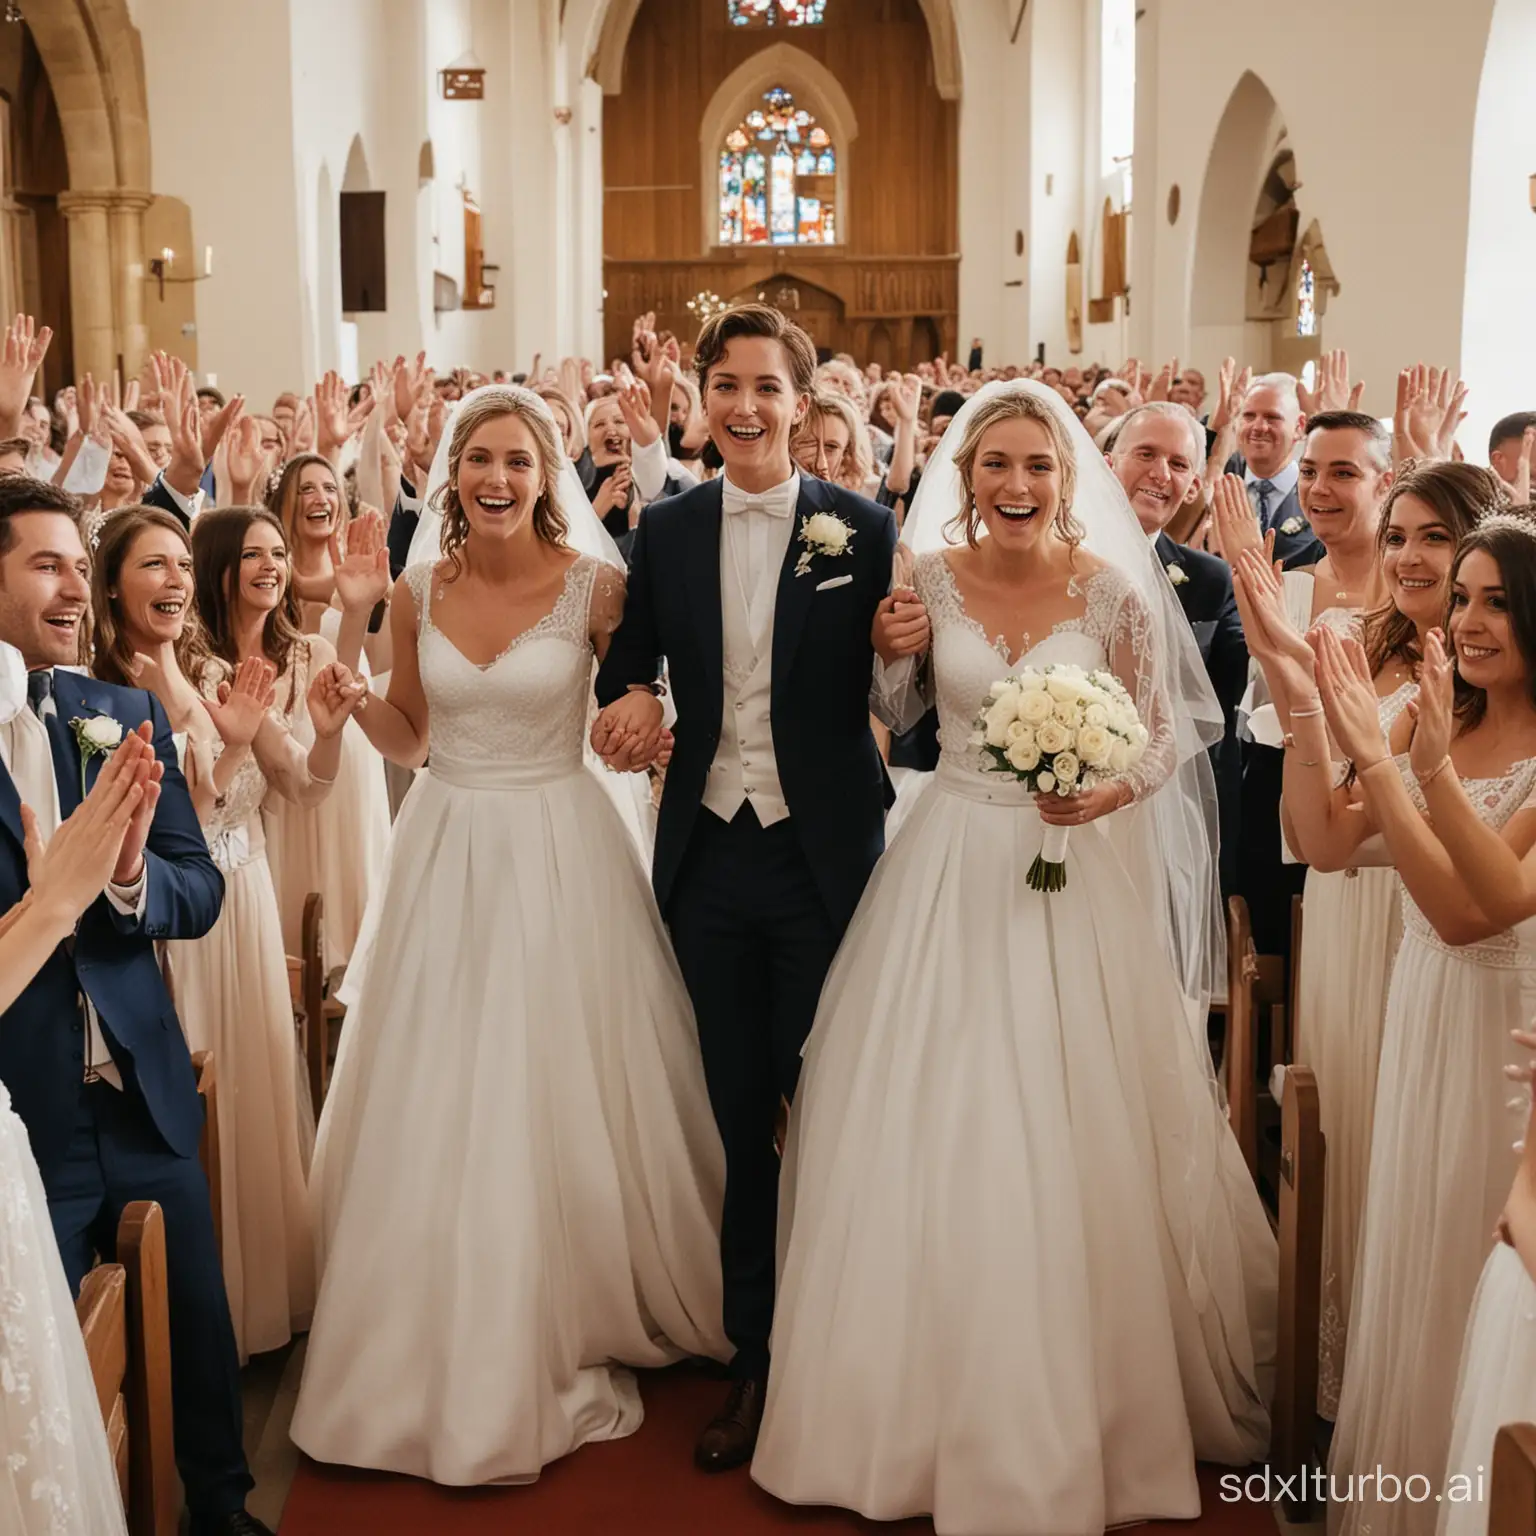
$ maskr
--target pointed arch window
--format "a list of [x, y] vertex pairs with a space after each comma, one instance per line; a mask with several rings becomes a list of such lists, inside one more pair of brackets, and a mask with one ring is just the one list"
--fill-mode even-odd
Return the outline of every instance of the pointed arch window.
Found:
[[1300, 259], [1296, 291], [1296, 333], [1298, 337], [1311, 337], [1317, 334], [1317, 314], [1314, 270], [1308, 257], [1304, 255]]
[[726, 0], [728, 20], [731, 25], [740, 27], [815, 26], [823, 23], [827, 0]]
[[727, 137], [719, 155], [720, 200], [719, 243], [723, 245], [758, 244], [833, 244], [836, 239], [836, 206], [837, 149], [825, 128], [782, 87], [774, 86]]

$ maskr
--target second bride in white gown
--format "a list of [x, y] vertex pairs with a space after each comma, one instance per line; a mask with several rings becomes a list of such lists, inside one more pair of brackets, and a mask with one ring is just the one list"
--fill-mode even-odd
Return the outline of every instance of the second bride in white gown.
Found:
[[322, 1277], [292, 1438], [322, 1460], [407, 1473], [452, 1485], [526, 1480], [581, 1443], [631, 1434], [643, 1416], [631, 1366], [661, 1366], [690, 1353], [725, 1358], [717, 1243], [724, 1170], [688, 1000], [636, 851], [609, 797], [582, 763], [592, 665], [623, 610], [623, 571], [571, 545], [601, 548], [601, 531], [580, 493], [560, 495], [564, 463], [546, 406], [525, 390], [490, 387], [463, 402], [452, 430], [443, 561], [408, 568], [392, 605], [395, 662], [388, 701], [370, 697], [358, 718], [380, 751], [411, 766], [431, 757], [401, 809], [330, 1094], [320, 1124], [312, 1183]]
[[[954, 420], [922, 487], [947, 488], [947, 507], [914, 508], [915, 586], [929, 613], [942, 753], [938, 771], [874, 874], [823, 992], [793, 1114], [782, 1187], [784, 1253], [765, 1415], [752, 1474], [769, 1492], [794, 1503], [838, 1504], [879, 1520], [931, 1513], [938, 1536], [1086, 1536], [1123, 1522], [1198, 1516], [1196, 1457], [1242, 1466], [1266, 1451], [1277, 1288], [1277, 1247], [1219, 1101], [1206, 1048], [1189, 1023], [1208, 900], [1143, 891], [1127, 872], [1131, 841], [1156, 829], [1158, 852], [1196, 868], [1199, 817], [1182, 798], [1181, 766], [1204, 758], [1194, 720], [1220, 725], [1177, 605], [1117, 486], [1058, 397], [1035, 385], [984, 388]], [[1063, 801], [1048, 814], [1071, 821], [1065, 890], [1043, 895], [1025, 882], [1042, 842], [1042, 816], [1022, 784], [983, 771], [970, 732], [991, 685], [1023, 665], [1113, 669], [1136, 701], [1153, 741], [1134, 774]], [[951, 549], [942, 534], [958, 512], [963, 533]], [[1130, 867], [1158, 868], [1144, 848]]]

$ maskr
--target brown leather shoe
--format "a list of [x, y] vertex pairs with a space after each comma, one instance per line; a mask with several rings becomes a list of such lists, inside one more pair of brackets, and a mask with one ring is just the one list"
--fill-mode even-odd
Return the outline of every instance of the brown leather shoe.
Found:
[[733, 1382], [730, 1392], [720, 1411], [703, 1430], [695, 1450], [695, 1464], [701, 1470], [712, 1473], [730, 1470], [746, 1464], [753, 1455], [762, 1416], [766, 1382], [758, 1378], [746, 1378]]

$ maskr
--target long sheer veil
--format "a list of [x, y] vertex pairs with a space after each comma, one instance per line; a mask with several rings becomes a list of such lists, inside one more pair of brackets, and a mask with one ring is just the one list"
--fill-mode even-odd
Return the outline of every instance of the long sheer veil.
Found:
[[546, 419], [560, 448], [556, 493], [559, 507], [567, 527], [567, 543], [574, 549], [623, 570], [626, 562], [592, 507], [576, 471], [564, 451], [562, 434], [546, 402], [533, 392], [516, 385], [490, 384], [469, 392], [448, 414], [433, 462], [417, 528], [410, 547], [407, 564], [435, 561], [441, 557], [442, 517], [441, 500], [449, 479], [449, 453], [457, 412], [467, 403], [489, 396], [504, 396]]
[[1217, 799], [1208, 748], [1221, 739], [1225, 722], [1191, 629], [1154, 548], [1142, 530], [1115, 475], [1061, 395], [1033, 380], [989, 382], [958, 412], [924, 468], [919, 489], [901, 537], [915, 555], [961, 542], [963, 535], [949, 528], [962, 509], [963, 486], [954, 456], [972, 418], [984, 403], [1007, 393], [1026, 393], [1047, 406], [1061, 423], [1076, 459], [1077, 488], [1071, 512], [1085, 530], [1084, 548], [1130, 577], [1143, 597], [1151, 620], [1142, 664], [1150, 668], [1151, 683], [1166, 701], [1176, 732], [1177, 766], [1170, 780], [1144, 803], [1154, 847], [1144, 897], [1169, 937], [1172, 962], [1187, 998], [1201, 1058], [1210, 1066], [1205, 1017], [1211, 1000], [1225, 997], [1225, 940], [1214, 854], [1218, 837]]

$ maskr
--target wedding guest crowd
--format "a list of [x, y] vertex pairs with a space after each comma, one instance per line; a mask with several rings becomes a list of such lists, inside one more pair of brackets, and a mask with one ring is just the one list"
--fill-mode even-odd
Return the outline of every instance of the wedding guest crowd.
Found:
[[[386, 1464], [448, 1483], [527, 1474], [590, 1436], [590, 1413], [629, 1433], [641, 1410], [627, 1371], [688, 1353], [736, 1356], [732, 1396], [699, 1445], [709, 1471], [750, 1462], [767, 1409], [756, 1475], [792, 1501], [844, 1502], [879, 1517], [946, 1512], [934, 1488], [856, 1494], [809, 1419], [781, 1412], [767, 1390], [778, 1164], [763, 1126], [789, 1105], [788, 1167], [821, 1167], [827, 1102], [796, 1098], [801, 1070], [844, 1074], [836, 1132], [884, 1145], [860, 1063], [802, 1047], [818, 1002], [861, 1031], [932, 983], [892, 883], [933, 831], [957, 725], [932, 677], [943, 634], [974, 630], [1004, 672], [1029, 650], [1023, 587], [990, 589], [984, 549], [1020, 510], [986, 478], [1004, 440], [1073, 468], [1050, 557], [1073, 593], [1115, 582], [1074, 568], [1073, 494], [1130, 514], [1215, 711], [1188, 758], [1211, 795], [1220, 894], [1245, 901], [1259, 952], [1294, 962], [1292, 1059], [1315, 1072], [1327, 1147], [1318, 1414], [1331, 1424], [1329, 1530], [1375, 1536], [1483, 1530], [1487, 1506], [1381, 1499], [1359, 1481], [1377, 1466], [1434, 1484], [1488, 1463], [1499, 1423], [1536, 1416], [1536, 1141], [1526, 1129], [1536, 1006], [1536, 401], [1509, 400], [1486, 445], [1459, 441], [1469, 380], [1405, 357], [1390, 419], [1372, 417], [1340, 351], [1300, 378], [1224, 361], [1214, 381], [1188, 365], [984, 365], [982, 344], [896, 372], [761, 331], [791, 359], [780, 400], [640, 315], [628, 356], [485, 374], [385, 359], [360, 380], [297, 380], [264, 411], [156, 353], [135, 380], [81, 378], [46, 402], [33, 393], [51, 333], [18, 315], [0, 345], [0, 1193], [0, 1256], [49, 1245], [18, 1281], [55, 1316], [113, 1242], [124, 1205], [152, 1198], [166, 1211], [176, 1454], [195, 1535], [259, 1536], [241, 1438], [241, 1366], [326, 1324], [296, 1430], [324, 1458], [385, 1466], [355, 1419], [422, 1348], [457, 1348], [426, 1296], [401, 1290], [397, 1346], [355, 1373], [380, 1336], [322, 1287], [329, 1265], [366, 1272], [348, 1188], [400, 1186], [357, 1160], [385, 1155], [385, 1120], [411, 1103], [360, 1099], [353, 1075], [320, 1134], [288, 983], [310, 893], [321, 894], [327, 995], [369, 1015], [354, 1073], [384, 1071], [423, 1008], [463, 1015], [460, 934], [512, 899], [498, 884], [535, 846], [579, 866], [605, 816], [625, 830], [619, 885], [657, 856], [660, 917], [592, 904], [592, 972], [670, 923], [673, 944], [623, 997], [547, 978], [594, 1049], [615, 1009], [632, 1036], [691, 995], [705, 1054], [700, 1072], [658, 1031], [646, 1072], [680, 1128], [641, 1152], [603, 1143], [617, 1193], [586, 1256], [644, 1275], [582, 1400], [560, 1398], [562, 1359], [490, 1409], [533, 1425], [508, 1466], [492, 1434], [456, 1459], [425, 1451]], [[725, 931], [768, 997], [787, 965], [752, 948], [785, 913], [736, 915], [735, 858], [820, 912], [823, 874], [776, 862], [796, 749], [766, 713], [781, 641], [747, 589], [787, 549], [795, 486], [856, 521], [881, 607], [836, 656], [857, 677], [823, 719], [872, 731], [871, 814], [896, 852], [848, 887], [761, 1096], [729, 1043], [740, 975], [718, 974]], [[1266, 1404], [1261, 1233], [1218, 1148], [1230, 1357], [1179, 1310], [1152, 1374], [1175, 1400], [1179, 1363], [1199, 1454], [1262, 1457]], [[526, 795], [442, 699], [466, 700], [527, 637], [565, 640], [580, 704], [546, 752], [584, 776]], [[705, 753], [686, 725], [703, 683], [675, 658], [654, 677], [691, 531], [712, 496], [728, 520], [718, 575], [744, 572], [740, 614], [728, 592], [712, 658], [730, 704]], [[37, 1354], [33, 1388], [70, 1431], [64, 1473], [94, 1491], [96, 1530], [121, 1529], [78, 1338], [65, 1329]], [[805, 1316], [837, 1309], [840, 1277], [790, 1249], [780, 1391], [830, 1403], [838, 1355]], [[851, 1161], [799, 1210], [796, 1244], [840, 1242], [905, 1192], [852, 1182]], [[999, 597], [995, 624], [972, 621], [952, 567], [917, 536], [914, 510], [951, 478], [974, 499], [951, 509], [962, 575]], [[741, 501], [734, 477], [755, 440], [719, 397], [724, 378], [787, 443], [786, 477]], [[445, 838], [487, 883], [462, 912], [396, 910], [386, 891], [439, 878]], [[496, 515], [525, 478], [542, 510], [538, 573], [497, 565]], [[670, 778], [699, 770], [718, 869], [657, 810]], [[192, 1054], [218, 1062], [219, 1227], [197, 1155], [202, 1118]], [[496, 1009], [567, 951], [507, 951], [475, 1008]], [[1120, 588], [1061, 621], [1113, 651], [1134, 623]], [[432, 1090], [465, 1125], [496, 1112], [464, 1089], [467, 1042]], [[859, 948], [872, 911], [914, 967], [905, 990]], [[28, 1511], [38, 1454], [0, 1456], [0, 1507]], [[868, 1480], [942, 1458], [908, 1422]], [[1151, 1104], [1116, 1168], [1155, 1158], [1167, 1105]], [[531, 621], [507, 650], [482, 644], [494, 614], [526, 600]], [[967, 1278], [1006, 1323], [1019, 1273]], [[602, 753], [587, 739], [596, 661], [611, 740]], [[1095, 1529], [1146, 1511], [1092, 1500], [1072, 1513]], [[698, 1188], [655, 1229], [665, 1172]], [[908, 1253], [853, 1254], [876, 1289]], [[619, 1070], [602, 1084], [610, 1128], [631, 1113]], [[726, 1284], [697, 1266], [699, 1235], [720, 1236]], [[1161, 782], [1108, 808], [1151, 814]], [[951, 806], [955, 849], [984, 822]], [[542, 925], [514, 901], [503, 916], [520, 937]], [[502, 820], [480, 822], [487, 790], [509, 795]], [[737, 835], [755, 790], [761, 844]], [[1010, 1421], [980, 1459], [1007, 1461]], [[718, 737], [743, 761], [720, 782]]]

